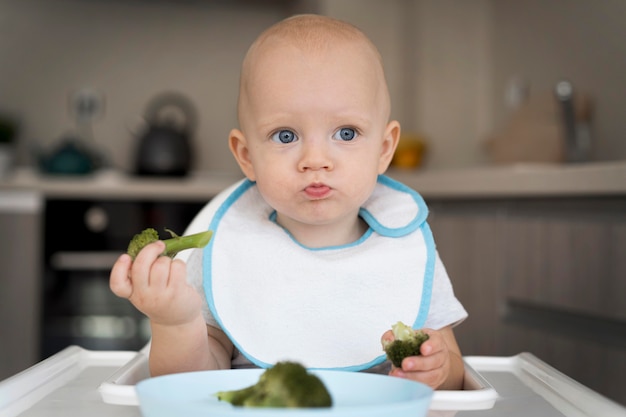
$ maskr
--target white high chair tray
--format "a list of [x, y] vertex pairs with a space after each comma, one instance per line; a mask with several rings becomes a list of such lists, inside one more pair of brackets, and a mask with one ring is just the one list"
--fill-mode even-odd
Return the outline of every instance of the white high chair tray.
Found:
[[[463, 410], [488, 409], [492, 407], [497, 397], [495, 389], [477, 372], [466, 362], [465, 390], [460, 391], [435, 391], [430, 410], [448, 409]], [[139, 354], [100, 385], [99, 390], [105, 403], [115, 404], [138, 405], [138, 399], [135, 392], [134, 385], [143, 379], [149, 377], [146, 348]]]
[[[0, 417], [74, 417], [83, 416], [102, 417], [114, 415], [120, 417], [141, 417], [134, 386], [137, 382], [148, 377], [146, 348], [139, 352], [113, 351], [91, 351], [75, 346], [71, 346], [26, 370], [0, 382]], [[475, 416], [518, 417], [532, 415], [551, 417], [579, 417], [583, 416], [626, 417], [625, 408], [569, 378], [530, 354], [522, 353], [509, 357], [465, 356], [467, 374], [466, 379], [467, 389], [462, 391], [436, 391], [428, 417]]]

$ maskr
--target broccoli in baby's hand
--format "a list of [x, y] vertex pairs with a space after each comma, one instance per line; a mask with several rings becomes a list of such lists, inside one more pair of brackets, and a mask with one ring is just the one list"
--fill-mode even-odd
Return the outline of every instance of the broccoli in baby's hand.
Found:
[[409, 326], [399, 321], [395, 325], [391, 325], [395, 340], [391, 341], [385, 340], [383, 342], [383, 349], [386, 353], [387, 357], [396, 368], [401, 368], [403, 359], [407, 357], [420, 355], [420, 348], [423, 342], [429, 339], [429, 335], [420, 330], [415, 330]]
[[234, 406], [245, 407], [267, 407], [290, 408], [323, 407], [330, 407], [332, 403], [331, 396], [323, 383], [317, 376], [307, 372], [306, 368], [300, 364], [295, 362], [284, 361], [276, 363], [273, 367], [268, 369], [261, 374], [257, 383], [251, 386], [237, 390], [216, 392], [218, 400], [229, 402]]
[[[166, 246], [163, 255], [168, 256], [173, 258], [180, 251], [193, 248], [201, 248], [207, 245], [212, 236], [212, 231], [206, 231], [186, 236], [179, 236], [169, 229], [164, 229], [172, 235], [170, 239], [163, 240]], [[147, 228], [133, 237], [128, 245], [127, 252], [134, 260], [143, 247], [151, 243], [156, 242], [159, 238], [158, 232], [152, 228]]]

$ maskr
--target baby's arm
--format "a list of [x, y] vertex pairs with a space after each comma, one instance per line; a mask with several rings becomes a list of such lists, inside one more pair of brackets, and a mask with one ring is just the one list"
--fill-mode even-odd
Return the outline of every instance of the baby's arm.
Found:
[[[438, 330], [422, 329], [429, 335], [429, 339], [422, 344], [420, 349], [421, 355], [408, 357], [403, 360], [401, 369], [393, 367], [389, 375], [411, 379], [424, 383], [435, 389], [448, 390], [462, 389], [464, 376], [464, 365], [459, 347], [457, 343], [451, 325]], [[382, 339], [393, 340], [393, 334], [390, 329], [383, 335]]]
[[164, 243], [160, 241], [146, 246], [133, 262], [127, 254], [122, 255], [113, 266], [110, 277], [110, 285], [113, 292], [120, 297], [129, 299], [133, 305], [150, 319], [152, 334], [150, 357], [150, 370], [152, 375], [208, 369], [230, 368], [230, 360], [233, 348], [227, 337], [219, 330], [211, 327], [207, 328], [201, 313], [201, 298], [194, 288], [186, 282], [186, 266], [184, 262], [161, 255], [164, 249]]
[[154, 376], [179, 372], [216, 369], [230, 369], [233, 346], [227, 336], [220, 330], [205, 324], [202, 315], [190, 323], [171, 327], [152, 324], [152, 338], [149, 362], [151, 375]]

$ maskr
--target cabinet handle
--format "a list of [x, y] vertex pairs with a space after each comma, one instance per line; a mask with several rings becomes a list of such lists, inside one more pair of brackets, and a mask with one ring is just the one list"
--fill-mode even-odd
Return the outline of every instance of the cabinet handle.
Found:
[[50, 261], [52, 268], [58, 270], [109, 270], [122, 253], [119, 251], [88, 251], [76, 252], [66, 251], [64, 252], [56, 252], [51, 256]]

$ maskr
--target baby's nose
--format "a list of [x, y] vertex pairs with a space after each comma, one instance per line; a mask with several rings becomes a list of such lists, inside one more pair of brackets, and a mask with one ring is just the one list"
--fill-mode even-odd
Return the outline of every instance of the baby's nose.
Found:
[[308, 140], [304, 139], [302, 147], [302, 152], [298, 167], [300, 171], [313, 170], [323, 170], [321, 169], [329, 170], [333, 168], [333, 162], [330, 154], [330, 150], [327, 141], [321, 140]]

